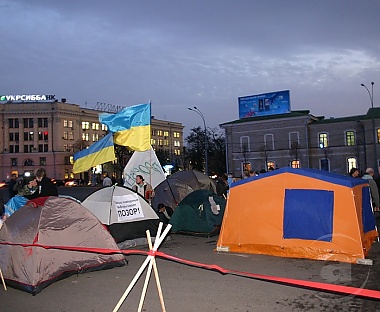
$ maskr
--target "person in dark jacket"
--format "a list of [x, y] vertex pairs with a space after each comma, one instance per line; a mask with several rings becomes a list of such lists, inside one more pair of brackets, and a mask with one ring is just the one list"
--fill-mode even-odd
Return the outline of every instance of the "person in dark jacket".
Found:
[[165, 225], [168, 224], [173, 213], [173, 209], [171, 207], [167, 206], [166, 207], [163, 203], [159, 203], [158, 206], [158, 214], [160, 219]]
[[8, 188], [9, 198], [10, 199], [16, 195], [17, 195], [18, 191], [17, 192], [17, 187], [16, 185], [18, 181], [17, 180], [17, 174], [13, 173], [11, 176], [11, 178], [8, 184]]
[[46, 170], [42, 168], [38, 168], [35, 173], [36, 179], [38, 183], [38, 189], [34, 194], [29, 197], [29, 199], [32, 199], [40, 197], [53, 196], [58, 196], [58, 192], [56, 187], [52, 181], [51, 180], [51, 179], [46, 176]]

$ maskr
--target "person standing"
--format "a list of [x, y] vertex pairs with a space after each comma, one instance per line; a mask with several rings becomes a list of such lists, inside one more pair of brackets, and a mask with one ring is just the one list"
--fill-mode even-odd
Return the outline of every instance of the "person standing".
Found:
[[145, 182], [143, 176], [141, 175], [137, 175], [135, 179], [136, 183], [132, 188], [133, 190], [142, 196], [149, 201], [154, 197], [154, 191], [152, 187], [149, 183]]
[[112, 180], [108, 175], [108, 173], [105, 173], [104, 176], [103, 183], [103, 187], [107, 187], [112, 186], [113, 182], [112, 184]]
[[380, 207], [379, 191], [378, 190], [377, 185], [374, 179], [373, 180], [374, 173], [374, 169], [372, 168], [368, 168], [366, 169], [366, 173], [367, 174], [363, 175], [362, 179], [368, 180], [372, 201], [374, 211], [379, 211]]
[[51, 179], [46, 176], [46, 170], [42, 168], [40, 168], [36, 170], [35, 174], [38, 185], [38, 190], [28, 198], [32, 199], [40, 197], [53, 196], [58, 196], [58, 192], [56, 187], [52, 181], [51, 180]]
[[16, 195], [17, 195], [18, 191], [16, 184], [17, 184], [17, 174], [13, 173], [11, 176], [11, 178], [8, 184], [8, 189], [9, 199], [10, 199]]

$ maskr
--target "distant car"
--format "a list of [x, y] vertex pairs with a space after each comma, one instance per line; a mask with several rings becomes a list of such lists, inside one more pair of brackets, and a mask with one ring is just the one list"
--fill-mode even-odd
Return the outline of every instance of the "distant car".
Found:
[[65, 182], [65, 186], [71, 187], [74, 186], [78, 186], [79, 184], [77, 180], [68, 180]]
[[53, 179], [50, 180], [58, 187], [61, 186], [65, 186], [65, 181], [61, 180]]

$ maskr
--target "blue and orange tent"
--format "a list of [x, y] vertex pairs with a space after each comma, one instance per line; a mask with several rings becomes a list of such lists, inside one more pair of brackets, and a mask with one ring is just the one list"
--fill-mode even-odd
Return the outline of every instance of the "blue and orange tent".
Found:
[[226, 207], [221, 230], [217, 245], [217, 250], [222, 251], [242, 253], [263, 254], [288, 257], [338, 261], [356, 263], [360, 259], [364, 259], [376, 238], [378, 234], [371, 204], [369, 185], [365, 180], [314, 169], [282, 168], [265, 174], [236, 182], [231, 187]]

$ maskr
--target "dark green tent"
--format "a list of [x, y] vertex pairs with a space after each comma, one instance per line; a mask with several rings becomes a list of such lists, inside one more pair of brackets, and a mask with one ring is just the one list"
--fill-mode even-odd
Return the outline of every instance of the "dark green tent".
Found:
[[172, 232], [175, 233], [187, 234], [205, 236], [211, 236], [219, 234], [220, 229], [224, 213], [226, 202], [226, 200], [213, 192], [208, 190], [196, 190], [185, 197], [176, 208], [170, 220], [170, 224], [172, 225]]

